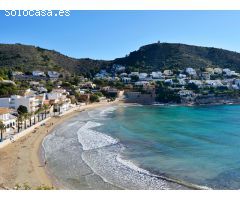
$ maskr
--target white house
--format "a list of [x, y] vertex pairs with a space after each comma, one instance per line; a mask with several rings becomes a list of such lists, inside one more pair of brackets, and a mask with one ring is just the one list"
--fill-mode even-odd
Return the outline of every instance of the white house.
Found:
[[181, 74], [181, 72], [178, 76], [180, 79], [185, 78], [186, 78], [186, 75], [185, 74]]
[[149, 82], [147, 81], [139, 81], [135, 82], [135, 85], [138, 86], [144, 86], [149, 84]]
[[173, 80], [171, 79], [166, 79], [164, 82], [171, 85], [173, 84]]
[[219, 87], [223, 86], [222, 82], [220, 81], [222, 80], [206, 80], [205, 83], [210, 86], [215, 87]]
[[201, 77], [205, 80], [210, 80], [211, 76], [209, 72], [202, 72]]
[[238, 74], [234, 71], [232, 71], [228, 68], [224, 68], [226, 69], [223, 69], [223, 73], [227, 76], [233, 76]]
[[188, 84], [189, 82], [191, 84], [192, 83], [198, 86], [201, 86], [202, 85], [202, 81], [200, 80], [189, 80]]
[[235, 85], [237, 85], [240, 89], [240, 79], [235, 79], [234, 81]]
[[55, 79], [59, 78], [60, 75], [61, 74], [55, 71], [48, 71], [48, 74], [49, 78], [55, 78], [53, 79], [57, 78]]
[[173, 73], [171, 70], [164, 70], [163, 74], [166, 76], [170, 76], [174, 74]]
[[131, 82], [131, 78], [127, 77], [123, 77], [121, 78], [122, 82], [126, 83], [130, 83]]
[[131, 72], [129, 75], [130, 77], [133, 76], [139, 76], [139, 72]]
[[220, 74], [221, 75], [223, 71], [222, 68], [214, 68], [214, 73], [216, 74]]
[[178, 79], [179, 84], [182, 85], [186, 85], [186, 80], [182, 78], [183, 79]]
[[105, 71], [107, 70], [100, 70], [100, 72], [95, 75], [95, 78], [99, 79], [103, 79], [108, 78], [109, 75], [110, 74]]
[[41, 93], [47, 93], [49, 91], [44, 87], [38, 87], [38, 92]]
[[151, 75], [153, 79], [158, 79], [162, 78], [162, 73], [159, 71], [155, 72], [153, 72], [149, 75]]
[[124, 72], [126, 67], [122, 65], [114, 64], [112, 68], [117, 72]]
[[45, 76], [45, 73], [42, 71], [33, 71], [32, 74], [33, 76], [37, 76], [37, 77], [41, 76]]
[[148, 74], [146, 73], [139, 73], [139, 80], [145, 80], [147, 78]]
[[4, 107], [0, 107], [0, 121], [2, 121], [6, 128], [6, 132], [8, 132], [14, 130], [16, 127], [16, 121], [17, 117], [10, 114], [10, 110], [9, 109]]
[[186, 70], [185, 70], [188, 75], [192, 76], [196, 76], [197, 74], [195, 70], [196, 69], [190, 68], [186, 68]]
[[123, 77], [127, 77], [129, 75], [126, 73], [122, 73], [118, 76]]
[[232, 89], [239, 90], [239, 86], [235, 84], [233, 86], [232, 84]]

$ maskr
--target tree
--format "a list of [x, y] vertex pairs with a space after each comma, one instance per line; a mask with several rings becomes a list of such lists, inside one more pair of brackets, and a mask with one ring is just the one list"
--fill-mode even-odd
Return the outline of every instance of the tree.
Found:
[[174, 102], [175, 103], [180, 103], [181, 101], [181, 99], [179, 95], [172, 90], [171, 90], [162, 82], [157, 82], [156, 91], [156, 101], [166, 103]]
[[49, 106], [45, 104], [44, 103], [43, 108], [45, 115], [45, 120], [47, 116], [47, 111], [49, 110]]
[[131, 78], [132, 81], [135, 82], [139, 81], [139, 77], [136, 75], [132, 75]]
[[12, 84], [13, 83], [8, 83], [0, 82], [0, 96], [4, 97], [12, 95], [17, 93], [17, 89], [16, 85]]
[[17, 124], [18, 132], [20, 131], [20, 127], [22, 130], [22, 125], [23, 117], [24, 116], [20, 115], [17, 117]]
[[28, 110], [26, 106], [20, 105], [17, 110], [18, 114], [20, 115], [23, 120], [24, 118], [24, 128], [26, 129], [27, 128], [26, 121], [28, 118]]
[[17, 111], [19, 115], [23, 115], [29, 112], [28, 111], [28, 110], [26, 106], [20, 105], [17, 110]]
[[30, 126], [32, 126], [32, 116], [34, 116], [34, 125], [35, 123], [35, 116], [34, 112], [30, 112], [29, 114], [28, 112], [28, 116], [30, 121]]
[[91, 94], [90, 97], [90, 102], [93, 102], [91, 103], [95, 102], [99, 102], [99, 96], [95, 94]]
[[6, 129], [6, 127], [3, 122], [3, 121], [0, 120], [0, 129], [1, 133], [0, 142], [4, 141], [3, 140], [3, 133]]
[[186, 88], [186, 89], [191, 90], [198, 92], [199, 92], [199, 88], [196, 84], [192, 83], [189, 83]]

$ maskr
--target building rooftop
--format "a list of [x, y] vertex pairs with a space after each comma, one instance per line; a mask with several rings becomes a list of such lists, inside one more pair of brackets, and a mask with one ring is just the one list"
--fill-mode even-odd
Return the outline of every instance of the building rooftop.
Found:
[[4, 107], [0, 107], [0, 115], [1, 115], [5, 114], [10, 113], [10, 109]]

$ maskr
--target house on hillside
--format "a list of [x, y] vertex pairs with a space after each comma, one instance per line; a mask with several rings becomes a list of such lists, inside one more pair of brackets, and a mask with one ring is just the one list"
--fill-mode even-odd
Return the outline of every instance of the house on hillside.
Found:
[[48, 73], [47, 73], [50, 79], [58, 79], [60, 75], [61, 74], [55, 71], [48, 71]]
[[46, 76], [44, 72], [42, 71], [33, 71], [32, 74], [34, 76], [41, 77], [45, 77]]

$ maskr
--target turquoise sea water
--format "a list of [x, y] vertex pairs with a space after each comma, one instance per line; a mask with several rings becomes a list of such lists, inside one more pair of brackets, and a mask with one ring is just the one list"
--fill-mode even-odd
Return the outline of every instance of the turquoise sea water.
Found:
[[194, 107], [172, 106], [118, 106], [114, 112], [108, 113], [108, 117], [102, 122], [102, 125], [94, 129], [119, 140], [125, 147], [122, 155], [125, 159], [130, 160], [138, 166], [154, 174], [160, 175], [184, 181], [217, 189], [240, 189], [240, 106], [236, 105], [223, 105], [219, 106], [204, 106]]

